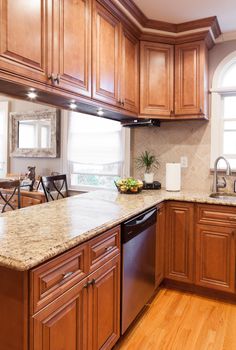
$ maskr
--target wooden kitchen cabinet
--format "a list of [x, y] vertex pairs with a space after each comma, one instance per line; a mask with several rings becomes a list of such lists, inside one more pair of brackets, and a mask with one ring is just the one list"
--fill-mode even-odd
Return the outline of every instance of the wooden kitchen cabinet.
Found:
[[161, 283], [164, 278], [164, 262], [165, 254], [164, 256], [165, 250], [165, 244], [166, 224], [166, 212], [165, 203], [162, 203], [157, 206], [158, 213], [157, 218], [157, 222], [156, 243], [156, 269], [155, 274], [156, 272], [155, 279], [155, 286], [158, 287]]
[[92, 284], [88, 291], [89, 297], [89, 323], [90, 327], [89, 332], [89, 349], [95, 350], [104, 349], [111, 349], [115, 344], [119, 338], [120, 334], [120, 325], [119, 321], [120, 309], [120, 259], [117, 255], [111, 262], [100, 268], [95, 273], [91, 274], [89, 279]]
[[53, 26], [52, 41], [52, 60], [49, 74], [53, 74], [56, 79], [58, 73], [59, 75], [59, 81], [54, 82], [57, 87], [85, 96], [91, 96], [91, 0], [59, 0], [53, 2], [52, 14], [54, 14], [52, 28]]
[[139, 40], [134, 37], [125, 27], [122, 27], [121, 34], [121, 71], [120, 75], [121, 83], [121, 99], [122, 105], [124, 109], [137, 114], [139, 111]]
[[108, 11], [102, 6], [95, 1], [94, 0], [93, 17], [93, 93], [92, 97], [97, 100], [117, 106], [121, 106], [121, 101], [119, 95], [119, 73], [120, 35], [120, 22]]
[[19, 1], [11, 0], [0, 0], [0, 64], [1, 70], [7, 71], [12, 73], [15, 75], [25, 76], [29, 79], [45, 83], [47, 82], [48, 62], [47, 64], [48, 46], [48, 38], [47, 33], [49, 28], [47, 20], [48, 14], [48, 1], [44, 0], [36, 0], [32, 1], [24, 0]]
[[171, 45], [157, 43], [141, 42], [140, 71], [140, 114], [155, 117], [162, 119], [195, 119], [207, 117], [207, 102], [208, 98], [207, 93], [208, 88], [207, 73], [207, 51], [205, 43], [202, 40], [190, 43]]
[[195, 116], [195, 118], [207, 115], [207, 92], [208, 88], [207, 75], [207, 51], [205, 43], [201, 41], [196, 42], [181, 44], [175, 46], [175, 117], [182, 116]]
[[235, 292], [235, 238], [236, 230], [232, 228], [209, 225], [198, 225], [196, 232], [196, 284], [201, 286], [224, 291]]
[[31, 324], [32, 324], [31, 345], [31, 350], [56, 350], [60, 349], [81, 350], [87, 349], [87, 335], [88, 313], [87, 302], [88, 304], [88, 299], [86, 287], [86, 280], [83, 280], [71, 289], [32, 317]]
[[236, 211], [234, 207], [230, 207], [215, 205], [198, 204], [196, 210], [196, 259], [196, 284], [202, 286], [222, 291], [235, 292], [235, 246], [236, 224]]
[[60, 0], [56, 1], [48, 0], [38, 0], [32, 1], [22, 0], [19, 2], [12, 0], [0, 0], [0, 61], [1, 69], [29, 79], [35, 82], [38, 82], [85, 96], [91, 96], [91, 0]]
[[30, 316], [30, 344], [32, 350], [56, 350], [60, 349], [81, 350], [92, 349], [90, 350], [110, 349], [114, 346], [120, 335], [120, 228], [117, 226], [95, 238], [33, 269], [30, 275]]
[[141, 42], [140, 47], [140, 114], [155, 117], [169, 118], [173, 114], [174, 108], [174, 45], [146, 42]]
[[166, 256], [165, 263], [166, 267], [165, 276], [166, 278], [189, 283], [193, 283], [193, 279], [194, 265], [193, 267], [194, 258], [193, 254], [194, 248], [193, 242], [194, 224], [194, 204], [185, 202], [179, 202], [168, 202], [166, 209]]
[[92, 97], [97, 100], [101, 101], [137, 114], [139, 110], [139, 40], [114, 16], [102, 6], [95, 1], [94, 3], [93, 18], [93, 92]]

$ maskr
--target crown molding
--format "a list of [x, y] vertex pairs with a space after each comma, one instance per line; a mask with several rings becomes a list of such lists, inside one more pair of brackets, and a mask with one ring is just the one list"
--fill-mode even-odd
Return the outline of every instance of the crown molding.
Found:
[[236, 31], [234, 31], [230, 32], [222, 33], [216, 40], [216, 44], [217, 44], [233, 40], [236, 40]]
[[149, 19], [145, 15], [138, 7], [133, 0], [114, 0], [118, 6], [126, 12], [126, 13], [135, 23], [143, 33], [149, 32], [153, 34], [154, 29], [158, 35], [177, 36], [176, 34], [187, 34], [186, 32], [197, 30], [205, 31], [206, 29], [210, 30], [212, 36], [213, 42], [220, 36], [221, 32], [217, 17], [215, 16], [192, 21], [190, 21], [178, 24], [175, 24], [167, 22]]

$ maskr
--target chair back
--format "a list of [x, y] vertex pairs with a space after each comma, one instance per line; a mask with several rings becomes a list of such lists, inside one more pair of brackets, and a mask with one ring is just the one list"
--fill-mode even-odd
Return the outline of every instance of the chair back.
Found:
[[20, 186], [20, 180], [2, 179], [0, 179], [0, 212], [2, 213], [8, 210], [11, 210], [20, 209], [21, 205]]
[[68, 190], [67, 179], [65, 174], [61, 174], [63, 175], [43, 176], [42, 175], [41, 181], [44, 192], [47, 202], [57, 200], [63, 198], [68, 197]]

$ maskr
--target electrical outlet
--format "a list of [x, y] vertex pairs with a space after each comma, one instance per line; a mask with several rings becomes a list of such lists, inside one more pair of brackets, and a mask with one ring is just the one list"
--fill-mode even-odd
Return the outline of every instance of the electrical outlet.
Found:
[[180, 161], [182, 169], [183, 168], [187, 168], [188, 166], [188, 160], [187, 156], [182, 156], [181, 158], [180, 156]]

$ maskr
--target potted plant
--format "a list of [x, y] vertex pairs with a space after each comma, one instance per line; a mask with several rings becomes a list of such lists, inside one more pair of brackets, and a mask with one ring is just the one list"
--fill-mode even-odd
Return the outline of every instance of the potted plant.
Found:
[[144, 170], [144, 181], [147, 183], [153, 183], [154, 174], [154, 170], [159, 168], [159, 163], [157, 158], [151, 151], [147, 151], [147, 150], [143, 152], [136, 158], [136, 165], [139, 170], [145, 169]]

